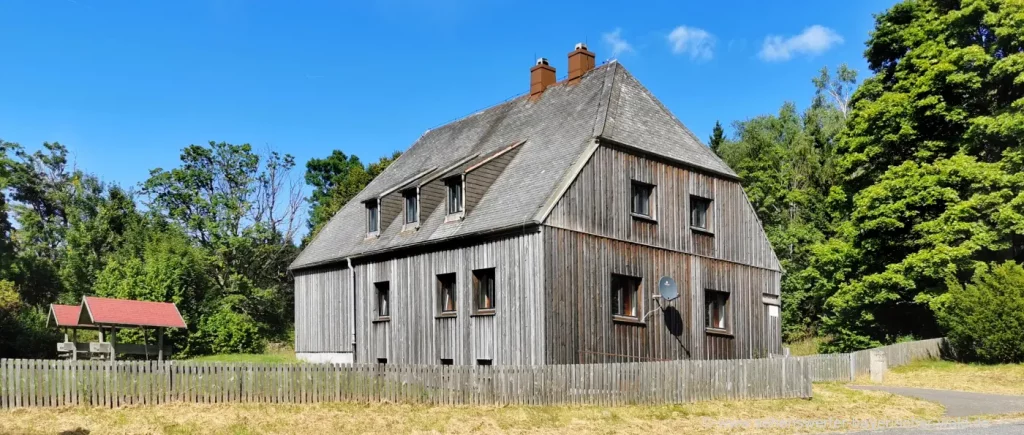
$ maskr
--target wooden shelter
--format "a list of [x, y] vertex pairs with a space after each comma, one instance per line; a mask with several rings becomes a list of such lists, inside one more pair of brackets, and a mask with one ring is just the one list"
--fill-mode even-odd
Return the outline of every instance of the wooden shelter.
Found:
[[[114, 360], [118, 354], [141, 355], [145, 357], [156, 356], [158, 360], [163, 360], [165, 354], [170, 355], [171, 348], [163, 344], [164, 328], [185, 328], [186, 324], [175, 304], [166, 302], [139, 301], [86, 296], [79, 306], [69, 305], [51, 304], [49, 313], [48, 324], [64, 329], [64, 341], [57, 344], [58, 352], [61, 356], [77, 360], [80, 354], [89, 358]], [[145, 344], [133, 344], [117, 343], [117, 330], [124, 328], [155, 329], [157, 338], [156, 345], [149, 344], [148, 335]], [[98, 341], [84, 343], [76, 342], [79, 328], [98, 331]], [[72, 340], [68, 336], [68, 330], [72, 331]]]

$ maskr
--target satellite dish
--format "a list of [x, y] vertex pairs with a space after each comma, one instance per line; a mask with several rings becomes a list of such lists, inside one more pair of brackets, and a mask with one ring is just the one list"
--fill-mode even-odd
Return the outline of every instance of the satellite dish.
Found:
[[677, 285], [674, 279], [665, 275], [664, 277], [660, 278], [658, 286], [661, 297], [667, 301], [673, 301], [679, 297], [679, 293]]

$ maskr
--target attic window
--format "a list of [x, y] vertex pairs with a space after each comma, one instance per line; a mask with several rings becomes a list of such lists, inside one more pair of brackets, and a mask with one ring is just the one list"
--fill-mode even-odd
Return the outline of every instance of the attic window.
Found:
[[631, 183], [631, 194], [632, 198], [631, 211], [634, 216], [649, 219], [653, 219], [653, 209], [652, 205], [654, 186], [650, 184], [634, 180]]
[[418, 193], [416, 189], [410, 189], [403, 192], [403, 196], [405, 205], [405, 223], [410, 224], [417, 223], [419, 215], [418, 212]]
[[691, 228], [706, 231], [710, 231], [708, 215], [711, 208], [712, 200], [706, 198], [695, 196], [690, 196], [690, 214], [691, 212], [690, 222]]
[[461, 213], [463, 210], [463, 185], [461, 176], [457, 176], [446, 179], [445, 183], [447, 194], [447, 214], [450, 215]]
[[366, 203], [367, 229], [367, 235], [374, 235], [378, 233], [379, 229], [379, 211], [378, 202], [375, 200]]

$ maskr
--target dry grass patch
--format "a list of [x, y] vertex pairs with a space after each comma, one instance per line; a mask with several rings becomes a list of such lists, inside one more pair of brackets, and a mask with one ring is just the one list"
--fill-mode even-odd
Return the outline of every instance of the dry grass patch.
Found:
[[77, 433], [238, 434], [264, 434], [269, 433], [315, 435], [333, 433], [572, 433], [576, 434], [633, 433], [697, 433], [720, 432], [763, 433], [799, 433], [822, 432], [823, 428], [771, 429], [721, 425], [743, 420], [764, 422], [770, 419], [808, 420], [843, 419], [935, 420], [941, 416], [943, 409], [936, 404], [878, 392], [854, 391], [837, 384], [821, 384], [814, 386], [814, 400], [799, 399], [735, 402], [709, 402], [670, 406], [578, 407], [433, 407], [413, 405], [367, 405], [342, 403], [311, 405], [260, 405], [254, 404], [212, 405], [178, 404], [107, 409], [68, 408], [64, 409], [23, 409], [0, 412], [0, 433]]
[[957, 390], [961, 391], [1017, 395], [1024, 395], [1024, 364], [1006, 364], [990, 365], [968, 364], [945, 361], [919, 361], [908, 365], [892, 369], [884, 377], [884, 385], [923, 388]]

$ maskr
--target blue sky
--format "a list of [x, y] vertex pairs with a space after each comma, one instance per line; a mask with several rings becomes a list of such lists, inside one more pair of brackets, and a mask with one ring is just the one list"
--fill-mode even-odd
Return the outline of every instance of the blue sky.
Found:
[[78, 166], [127, 187], [146, 179], [150, 168], [175, 166], [181, 147], [210, 140], [266, 145], [295, 156], [300, 165], [337, 148], [368, 161], [407, 147], [424, 131], [527, 91], [533, 59], [548, 56], [561, 78], [567, 72], [566, 55], [577, 41], [586, 41], [599, 60], [617, 58], [697, 135], [706, 139], [716, 119], [726, 124], [776, 110], [787, 99], [804, 107], [814, 93], [809, 79], [822, 67], [846, 62], [866, 75], [862, 52], [876, 13], [888, 8], [893, 1], [745, 1], [555, 2], [441, 0], [431, 1], [248, 1], [8, 0], [1, 2], [0, 137], [33, 148], [45, 141], [59, 141], [71, 148]]

